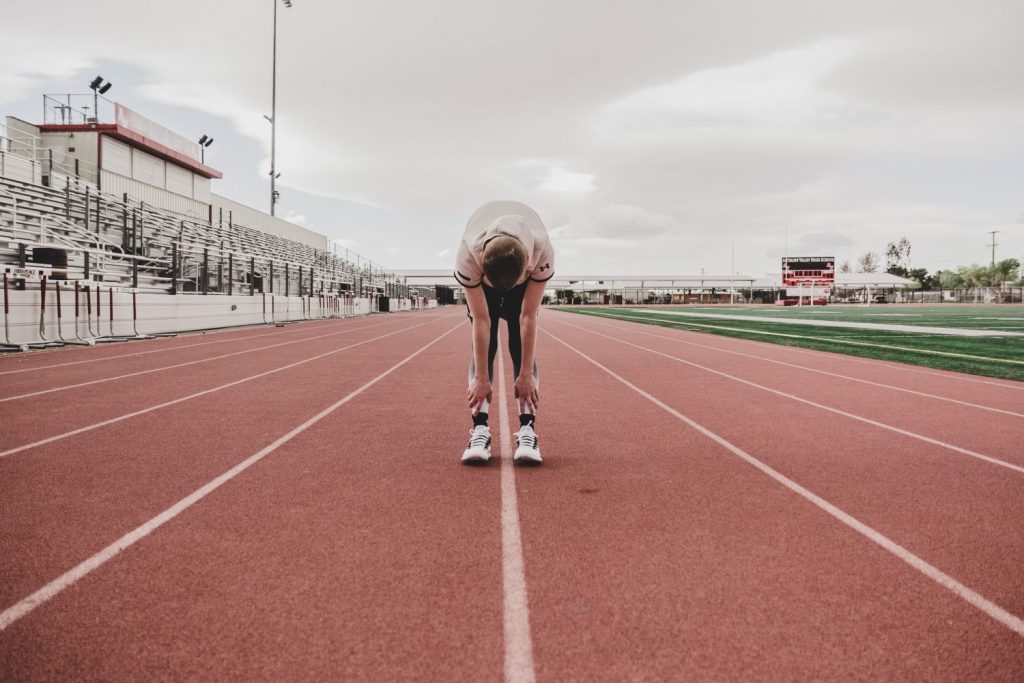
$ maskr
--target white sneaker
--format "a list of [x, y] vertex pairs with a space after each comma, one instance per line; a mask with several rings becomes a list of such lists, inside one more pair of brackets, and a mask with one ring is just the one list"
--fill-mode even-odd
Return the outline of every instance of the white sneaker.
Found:
[[470, 439], [468, 447], [464, 450], [461, 460], [464, 463], [482, 463], [488, 461], [491, 456], [491, 438], [489, 427], [485, 425], [478, 425], [473, 428], [470, 433]]
[[542, 463], [541, 454], [539, 448], [537, 436], [531, 425], [521, 427], [516, 434], [517, 448], [512, 459], [516, 462], [533, 463]]

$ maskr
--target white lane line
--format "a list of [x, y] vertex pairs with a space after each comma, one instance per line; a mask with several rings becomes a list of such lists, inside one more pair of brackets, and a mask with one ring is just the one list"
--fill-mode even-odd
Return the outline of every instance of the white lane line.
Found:
[[[635, 333], [647, 336], [728, 354], [740, 356], [802, 370], [896, 391], [903, 392], [923, 397], [952, 403], [978, 409], [1020, 418], [1024, 418], [1024, 413], [1020, 413], [914, 390], [814, 368], [756, 355], [709, 345], [700, 344], [675, 337], [654, 334], [640, 329], [633, 329]], [[602, 323], [610, 329], [623, 329], [613, 324]]]
[[[756, 340], [728, 336], [724, 338], [741, 345], [753, 345], [762, 349], [764, 344], [771, 344], [774, 348], [817, 357], [827, 353], [831, 355], [844, 355], [847, 361], [905, 372], [921, 374], [999, 387], [1007, 389], [1024, 391], [1024, 382], [1009, 380], [984, 379], [952, 371], [933, 371], [907, 364], [862, 358], [838, 352], [830, 352], [776, 344], [770, 341]], [[693, 325], [686, 322], [677, 322], [663, 318], [636, 316], [627, 317], [595, 312], [588, 312], [581, 315], [617, 320], [625, 322], [635, 322], [635, 320], [648, 320], [669, 324], [669, 328], [683, 333], [695, 334], [699, 332], [679, 326]]]
[[977, 452], [894, 426], [778, 390], [684, 359], [589, 329], [561, 321], [565, 325], [599, 336], [685, 364], [767, 392], [864, 423], [937, 446], [1023, 474], [1024, 467]]
[[710, 319], [722, 321], [732, 320], [803, 326], [903, 332], [922, 334], [977, 337], [1024, 336], [1019, 333], [981, 329], [925, 326], [921, 325], [906, 325], [891, 323], [878, 323], [805, 318], [768, 318], [752, 315], [739, 315], [671, 310], [663, 310], [658, 312], [664, 315]]
[[0, 452], [0, 457], [5, 457], [87, 432], [161, 409], [175, 405], [247, 382], [273, 374], [347, 350], [428, 324], [434, 320], [431, 320], [375, 337], [282, 366], [208, 389], [132, 412], [16, 447]]
[[4, 630], [13, 623], [107, 562], [192, 506], [199, 501], [332, 413], [410, 361], [431, 346], [461, 326], [461, 322], [402, 360], [240, 463], [217, 477], [154, 517], [12, 606], [0, 613], [0, 631]]
[[[181, 345], [175, 345], [124, 354], [113, 355], [76, 361], [72, 361], [12, 370], [0, 371], [0, 375], [4, 375], [24, 373], [82, 364], [132, 357], [209, 345], [226, 343], [292, 333], [303, 330], [301, 328], [294, 329], [263, 334], [243, 336]], [[76, 348], [101, 348], [99, 347], [72, 347]]]
[[129, 378], [162, 371], [190, 366], [246, 354], [338, 335], [378, 326], [397, 321], [389, 320], [359, 327], [349, 327], [333, 332], [321, 334], [233, 352], [225, 354], [164, 366], [103, 378], [67, 385], [44, 389], [28, 393], [0, 398], [0, 403], [29, 398], [47, 394]]
[[[745, 333], [760, 336], [767, 336], [807, 340], [838, 344], [844, 344], [862, 347], [879, 348], [914, 353], [973, 360], [1020, 365], [1024, 365], [1024, 360], [992, 357], [901, 346], [857, 341], [836, 336], [827, 338], [744, 328], [680, 321], [676, 324], [695, 327]], [[673, 322], [668, 318], [652, 318], [664, 322]], [[903, 337], [921, 336], [908, 334]]]
[[789, 489], [848, 527], [859, 533], [1014, 632], [1024, 638], [1024, 621], [943, 572], [926, 561], [838, 507], [810, 491], [745, 451], [674, 409], [545, 329], [545, 333], [586, 360], [665, 411]]
[[508, 398], [505, 392], [504, 354], [499, 353], [498, 368], [498, 383], [501, 459], [501, 507], [503, 598], [504, 665], [505, 681], [509, 683], [533, 683], [535, 679], [524, 563], [514, 470], [512, 458], [514, 452], [508, 413]]

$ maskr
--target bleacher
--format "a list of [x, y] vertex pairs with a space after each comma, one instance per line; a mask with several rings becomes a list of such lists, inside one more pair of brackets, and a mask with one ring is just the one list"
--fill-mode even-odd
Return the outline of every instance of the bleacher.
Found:
[[51, 269], [55, 278], [94, 281], [146, 291], [164, 291], [170, 294], [239, 294], [265, 292], [292, 295], [347, 292], [360, 296], [379, 294], [402, 297], [407, 295], [393, 276], [339, 258], [336, 254], [236, 223], [229, 215], [210, 220], [159, 209], [127, 195], [119, 197], [98, 191], [94, 185], [72, 176], [53, 174], [47, 177], [51, 187], [0, 176], [0, 264], [41, 264]]

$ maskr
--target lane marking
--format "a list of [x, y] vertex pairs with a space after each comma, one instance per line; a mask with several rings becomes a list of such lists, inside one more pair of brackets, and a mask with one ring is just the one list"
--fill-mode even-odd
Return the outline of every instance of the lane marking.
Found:
[[[638, 316], [630, 316], [639, 319], [647, 319], [665, 323], [737, 332], [756, 335], [772, 336], [851, 345], [896, 350], [912, 353], [918, 353], [990, 362], [1016, 364], [1024, 365], [1024, 360], [1006, 359], [925, 349], [916, 349], [907, 347], [856, 341], [839, 338], [824, 338], [788, 333], [773, 332], [726, 326], [702, 324], [693, 322], [675, 321], [669, 319]], [[628, 319], [621, 316], [619, 319]]]
[[666, 412], [724, 448], [825, 512], [832, 517], [876, 544], [1020, 636], [1024, 637], [1024, 620], [1001, 607], [953, 578], [873, 528], [787, 477], [737, 446], [686, 416], [545, 329], [546, 334]]
[[[938, 400], [1015, 417], [1024, 418], [1024, 414], [1012, 411], [978, 404], [942, 396], [873, 381], [833, 372], [809, 367], [774, 359], [719, 347], [701, 344], [673, 337], [655, 334], [639, 329], [632, 329], [635, 333], [656, 338], [706, 349], [718, 352], [741, 356], [834, 377]], [[624, 329], [613, 324], [603, 323], [610, 329]]]
[[512, 458], [514, 452], [508, 412], [508, 401], [505, 384], [504, 354], [499, 352], [498, 365], [498, 383], [501, 459], [501, 503], [504, 659], [505, 681], [509, 683], [533, 683], [535, 679], [524, 563], [514, 470]]
[[[75, 361], [64, 362], [18, 369], [0, 371], [0, 376], [45, 370], [49, 369], [159, 353], [210, 345], [290, 334], [306, 330], [304, 325], [292, 328], [261, 334], [242, 336], [227, 336], [244, 332], [244, 329], [226, 328], [219, 328], [202, 332], [196, 331], [184, 331], [178, 339], [186, 340], [204, 335], [217, 336], [226, 336], [227, 338], [190, 344], [172, 345], [147, 350]], [[339, 323], [339, 327], [353, 318], [350, 316], [343, 318], [286, 321], [289, 326], [299, 323]], [[60, 348], [62, 354], [77, 350], [85, 351], [104, 348], [97, 345], [92, 347], [73, 346]], [[21, 356], [6, 356], [6, 358], [27, 360], [41, 354], [51, 354], [58, 350], [53, 349]], [[239, 327], [263, 327], [267, 325], [258, 323]], [[408, 313], [411, 311], [401, 311], [394, 314]], [[368, 314], [356, 317], [369, 318]]]
[[878, 331], [907, 332], [920, 334], [977, 337], [1024, 336], [1020, 333], [1004, 332], [982, 329], [943, 327], [933, 327], [921, 325], [906, 325], [891, 323], [881, 323], [846, 321], [830, 319], [793, 317], [780, 319], [751, 315], [739, 315], [671, 310], [663, 310], [661, 314], [684, 317], [709, 318], [723, 321], [732, 320], [801, 326], [840, 328]]
[[427, 349], [463, 325], [461, 321], [456, 325], [385, 371], [326, 408], [237, 465], [217, 477], [154, 517], [12, 606], [0, 613], [0, 632], [36, 608], [49, 600], [177, 516], [205, 497], [314, 425], [407, 363]]
[[562, 321], [562, 324], [642, 350], [721, 376], [746, 385], [826, 411], [906, 436], [937, 446], [1023, 474], [1024, 467], [923, 435], [852, 413], [746, 380], [712, 368], [608, 335]]
[[289, 369], [353, 348], [416, 328], [438, 320], [434, 319], [320, 354], [276, 368], [182, 397], [161, 403], [49, 437], [0, 452], [0, 458], [5, 457], [37, 447], [45, 445], [74, 436], [181, 403], [247, 382]]
[[400, 321], [391, 320], [358, 327], [347, 327], [341, 330], [287, 341], [274, 344], [246, 349], [216, 356], [202, 358], [195, 360], [103, 378], [40, 390], [34, 392], [0, 398], [0, 403], [18, 400], [88, 386], [134, 377], [166, 370], [175, 369], [275, 348], [344, 334]]
[[[174, 345], [153, 349], [123, 354], [53, 364], [12, 370], [0, 371], [0, 375], [16, 374], [69, 366], [144, 355], [178, 350], [216, 344], [220, 344], [292, 333], [299, 331], [303, 328], [294, 329], [255, 335], [244, 336], [180, 345]], [[71, 347], [64, 350], [95, 348], [103, 348], [95, 345], [95, 347]], [[233, 332], [233, 330], [225, 329], [223, 333]], [[221, 334], [221, 331], [216, 331], [209, 334]], [[318, 321], [304, 321], [308, 322], [320, 322]]]
[[[955, 371], [937, 371], [907, 364], [859, 357], [831, 351], [831, 355], [842, 354], [849, 361], [908, 372], [1000, 387], [1007, 389], [1024, 391], [1024, 383], [1008, 380], [998, 380], [998, 378], [984, 378], [964, 375]], [[669, 329], [692, 333], [697, 332], [681, 326], [693, 326], [693, 323], [641, 316], [622, 316], [594, 311], [575, 312], [580, 315], [618, 320], [627, 322], [639, 320], [649, 320], [661, 323]], [[804, 354], [818, 356], [828, 352], [823, 350], [773, 344], [774, 348]], [[725, 338], [742, 344], [750, 344], [758, 346], [772, 342], [725, 335]], [[714, 329], [735, 329], [710, 326], [702, 326]], [[792, 335], [797, 338], [807, 338], [796, 335]]]

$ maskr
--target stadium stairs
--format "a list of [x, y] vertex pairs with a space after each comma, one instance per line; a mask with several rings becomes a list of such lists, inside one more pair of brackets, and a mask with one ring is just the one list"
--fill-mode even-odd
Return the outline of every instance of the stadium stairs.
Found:
[[50, 186], [9, 177], [0, 177], [0, 265], [4, 278], [4, 322], [0, 346], [6, 350], [56, 344], [63, 340], [143, 337], [147, 335], [248, 324], [273, 323], [410, 308], [409, 291], [388, 274], [361, 267], [324, 250], [235, 223], [230, 216], [213, 221], [159, 209], [127, 195], [116, 196], [101, 192], [94, 185], [72, 176], [52, 174], [46, 178]]

